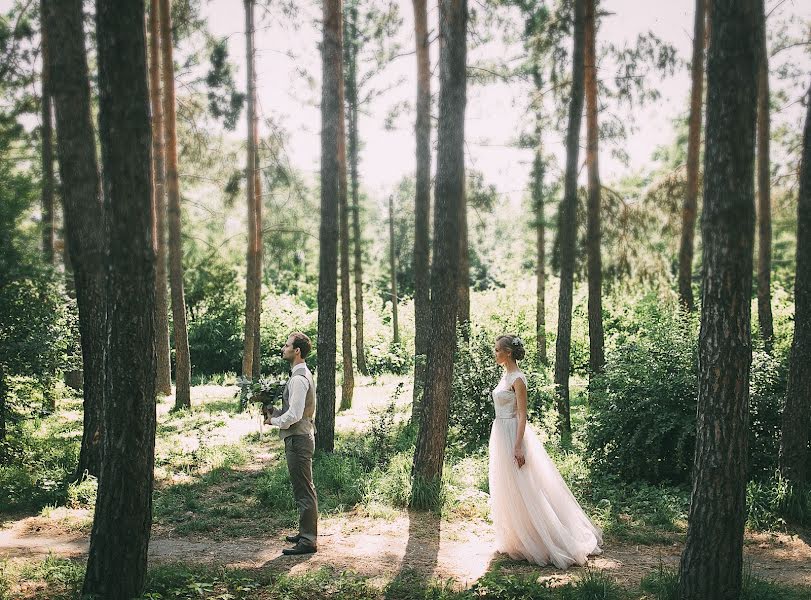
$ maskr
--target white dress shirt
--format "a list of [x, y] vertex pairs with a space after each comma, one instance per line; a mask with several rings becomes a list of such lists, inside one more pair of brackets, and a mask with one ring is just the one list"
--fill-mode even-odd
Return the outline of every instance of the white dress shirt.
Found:
[[287, 429], [302, 419], [305, 406], [306, 396], [309, 387], [309, 383], [306, 377], [302, 376], [295, 376], [298, 371], [302, 371], [307, 369], [306, 363], [302, 362], [294, 366], [291, 371], [291, 376], [288, 383], [289, 397], [289, 410], [277, 417], [272, 417], [270, 421], [271, 425], [279, 427], [281, 429]]

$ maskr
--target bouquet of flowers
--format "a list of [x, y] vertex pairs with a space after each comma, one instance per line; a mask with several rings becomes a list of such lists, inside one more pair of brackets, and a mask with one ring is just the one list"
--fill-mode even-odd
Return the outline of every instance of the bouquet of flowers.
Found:
[[266, 418], [266, 422], [269, 422], [269, 416], [273, 410], [273, 404], [281, 401], [285, 383], [277, 380], [260, 378], [256, 381], [240, 375], [237, 380], [239, 399], [241, 409], [244, 410], [248, 407], [248, 402], [253, 402], [261, 405], [261, 410]]

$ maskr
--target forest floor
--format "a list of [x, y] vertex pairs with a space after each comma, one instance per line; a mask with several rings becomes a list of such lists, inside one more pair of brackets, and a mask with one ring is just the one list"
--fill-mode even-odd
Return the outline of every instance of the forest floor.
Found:
[[[602, 555], [591, 557], [588, 566], [563, 571], [550, 566], [541, 568], [494, 553], [494, 530], [485, 515], [420, 513], [393, 509], [379, 516], [359, 507], [321, 511], [318, 554], [301, 557], [282, 557], [283, 536], [291, 532], [291, 515], [277, 516], [255, 510], [228, 510], [228, 500], [256, 483], [263, 473], [280, 465], [281, 447], [267, 428], [260, 437], [258, 416], [217, 412], [197, 413], [197, 421], [166, 422], [172, 402], [169, 397], [159, 404], [159, 436], [156, 478], [156, 490], [194, 482], [194, 477], [177, 468], [167, 469], [171, 454], [187, 456], [191, 453], [252, 439], [247, 460], [233, 466], [226, 464], [228, 475], [207, 480], [190, 492], [198, 495], [190, 510], [157, 508], [149, 550], [150, 565], [180, 563], [278, 571], [295, 575], [327, 567], [340, 571], [349, 570], [372, 580], [391, 581], [407, 571], [424, 578], [443, 581], [457, 588], [468, 587], [489, 571], [532, 576], [556, 584], [565, 584], [587, 568], [603, 571], [625, 587], [636, 587], [645, 575], [664, 566], [677, 567], [684, 540], [684, 532], [667, 532], [641, 542], [607, 533]], [[72, 508], [50, 506], [36, 514], [0, 515], [0, 571], [13, 569], [51, 557], [80, 560], [88, 553], [92, 507]], [[745, 559], [752, 573], [770, 581], [811, 588], [811, 534], [796, 532], [746, 532]], [[367, 382], [356, 389], [353, 408], [337, 416], [337, 430], [364, 431], [375, 411], [387, 403], [400, 380], [392, 378]], [[234, 388], [210, 385], [194, 387], [193, 403], [214, 408], [231, 401]], [[35, 596], [38, 585], [19, 580], [15, 597], [26, 597], [27, 585]], [[399, 395], [399, 403], [407, 403], [410, 392]]]

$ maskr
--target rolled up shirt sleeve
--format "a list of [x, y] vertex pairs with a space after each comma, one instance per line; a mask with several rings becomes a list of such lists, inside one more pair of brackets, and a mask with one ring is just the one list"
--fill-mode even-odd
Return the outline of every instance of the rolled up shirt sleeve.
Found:
[[270, 424], [281, 429], [287, 429], [302, 419], [305, 406], [306, 394], [308, 390], [309, 384], [307, 380], [304, 376], [293, 376], [288, 383], [289, 395], [289, 410], [279, 416], [271, 418]]

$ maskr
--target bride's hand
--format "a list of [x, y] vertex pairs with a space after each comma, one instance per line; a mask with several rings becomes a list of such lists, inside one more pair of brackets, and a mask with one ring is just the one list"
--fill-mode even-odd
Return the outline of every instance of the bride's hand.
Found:
[[524, 452], [522, 448], [514, 448], [514, 458], [519, 468], [520, 469], [525, 463], [525, 459]]

